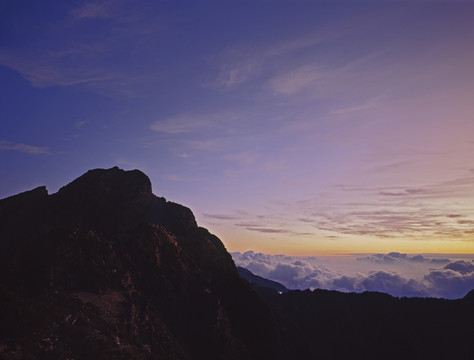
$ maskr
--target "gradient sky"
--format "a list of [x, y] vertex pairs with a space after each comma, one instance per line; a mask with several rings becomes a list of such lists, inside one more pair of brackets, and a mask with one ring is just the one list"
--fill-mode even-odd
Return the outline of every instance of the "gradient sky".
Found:
[[230, 251], [254, 251], [292, 255], [387, 252], [420, 253], [474, 253], [474, 2], [445, 1], [150, 1], [113, 0], [103, 1], [33, 1], [17, 0], [0, 2], [0, 198], [46, 184], [50, 194], [91, 168], [138, 168], [150, 176], [155, 194], [190, 207], [200, 224], [219, 236]]

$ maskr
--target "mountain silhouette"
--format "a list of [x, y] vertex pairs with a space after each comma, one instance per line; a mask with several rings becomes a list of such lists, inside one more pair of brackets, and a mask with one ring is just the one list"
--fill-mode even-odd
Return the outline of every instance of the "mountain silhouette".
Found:
[[0, 353], [4, 358], [39, 359], [235, 359], [268, 358], [275, 355], [278, 347], [276, 326], [269, 308], [247, 282], [240, 278], [231, 257], [220, 240], [205, 229], [198, 227], [191, 211], [187, 208], [153, 195], [150, 180], [140, 170], [124, 171], [116, 167], [108, 170], [98, 169], [89, 171], [50, 196], [44, 186], [0, 201], [0, 268], [2, 276], [0, 286]]
[[255, 276], [245, 269], [237, 269], [221, 241], [207, 230], [198, 226], [190, 209], [154, 195], [148, 177], [138, 170], [126, 171], [116, 168], [90, 170], [51, 196], [43, 186], [0, 201], [0, 359], [333, 359], [474, 359], [474, 315], [473, 291], [460, 300], [401, 298], [379, 293], [349, 294], [326, 290], [289, 291], [280, 284]]
[[246, 280], [255, 288], [261, 293], [265, 292], [269, 295], [275, 295], [275, 293], [283, 293], [289, 291], [285, 286], [278, 282], [264, 278], [260, 276], [254, 274], [249, 270], [243, 267], [238, 266], [237, 269], [238, 272], [241, 277]]

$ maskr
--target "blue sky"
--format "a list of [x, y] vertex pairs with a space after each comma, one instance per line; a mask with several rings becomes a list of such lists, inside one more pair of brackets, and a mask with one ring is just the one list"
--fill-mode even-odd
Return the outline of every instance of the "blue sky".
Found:
[[474, 253], [474, 102], [474, 6], [473, 2], [391, 1], [140, 1], [34, 1], [3, 1], [0, 6], [0, 166], [0, 198], [44, 184], [51, 193], [91, 168], [119, 166], [125, 169], [139, 168], [150, 176], [155, 194], [191, 207], [200, 224], [218, 235], [230, 251], [256, 251], [297, 255], [397, 251], [405, 253]]

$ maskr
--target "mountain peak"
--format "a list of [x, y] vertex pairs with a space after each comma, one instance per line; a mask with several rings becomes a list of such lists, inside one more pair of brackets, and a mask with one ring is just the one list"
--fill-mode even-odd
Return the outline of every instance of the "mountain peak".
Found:
[[90, 195], [99, 193], [107, 196], [150, 196], [152, 192], [151, 182], [147, 175], [139, 170], [131, 170], [127, 171], [116, 167], [108, 169], [96, 169], [90, 170], [81, 176], [59, 190], [57, 195], [61, 195], [70, 191], [74, 191], [83, 192], [88, 191]]
[[[54, 210], [63, 209], [60, 213], [59, 221], [64, 224], [86, 226], [102, 231], [118, 233], [128, 228], [145, 221], [160, 223], [166, 201], [162, 198], [158, 198], [153, 195], [150, 180], [144, 173], [138, 170], [125, 171], [116, 167], [108, 169], [94, 169], [87, 172], [62, 188], [56, 193], [51, 196], [51, 206]], [[149, 214], [152, 208], [157, 210], [158, 216], [152, 221]]]
[[220, 240], [205, 229], [198, 227], [190, 209], [152, 194], [150, 179], [139, 170], [125, 171], [116, 167], [109, 169], [93, 169], [51, 195], [42, 187], [0, 201], [0, 319], [0, 358], [151, 359], [243, 359], [272, 357], [276, 344], [276, 327], [268, 307], [238, 275], [231, 257]]

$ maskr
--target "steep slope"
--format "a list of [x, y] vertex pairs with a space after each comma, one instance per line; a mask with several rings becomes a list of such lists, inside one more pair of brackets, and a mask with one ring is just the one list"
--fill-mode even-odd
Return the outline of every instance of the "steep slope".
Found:
[[101, 359], [248, 359], [284, 357], [278, 338], [277, 328], [268, 307], [246, 281], [239, 277], [232, 260], [220, 240], [205, 229], [198, 227], [191, 211], [187, 208], [153, 195], [149, 178], [139, 170], [127, 171], [113, 168], [91, 170], [50, 196], [44, 186], [0, 201], [0, 272], [0, 357], [7, 359]]

